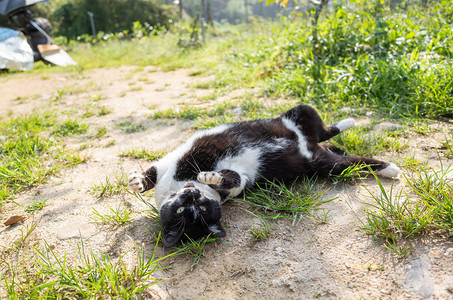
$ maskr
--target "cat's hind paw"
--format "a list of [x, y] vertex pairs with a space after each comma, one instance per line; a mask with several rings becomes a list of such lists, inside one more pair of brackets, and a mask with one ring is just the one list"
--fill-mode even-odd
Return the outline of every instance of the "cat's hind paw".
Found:
[[220, 173], [216, 172], [200, 172], [197, 177], [197, 180], [202, 183], [212, 185], [217, 185], [221, 183], [223, 178], [223, 177]]
[[391, 163], [386, 167], [378, 171], [376, 171], [376, 174], [384, 177], [397, 179], [399, 177], [400, 171], [399, 167], [392, 163]]
[[128, 180], [128, 184], [130, 189], [134, 192], [135, 192], [139, 193], [144, 191], [145, 189], [144, 183], [145, 181], [145, 177], [140, 173], [134, 170], [135, 171], [131, 171]]
[[349, 119], [345, 119], [338, 122], [334, 124], [339, 130], [341, 132], [354, 126], [355, 124], [355, 123], [354, 119], [350, 118]]

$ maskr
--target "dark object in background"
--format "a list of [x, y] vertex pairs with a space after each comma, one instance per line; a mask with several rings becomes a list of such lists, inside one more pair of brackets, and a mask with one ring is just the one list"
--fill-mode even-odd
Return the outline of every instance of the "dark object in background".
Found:
[[14, 11], [22, 9], [33, 5], [37, 3], [43, 2], [47, 2], [50, 0], [0, 0], [0, 14], [5, 15], [9, 15], [10, 13], [14, 14]]
[[[21, 31], [27, 36], [30, 45], [33, 51], [34, 61], [38, 61], [42, 59], [41, 55], [38, 49], [38, 45], [43, 44], [51, 44], [51, 41], [49, 37], [53, 35], [53, 30], [51, 24], [47, 19], [39, 17], [34, 17], [32, 12], [27, 8], [37, 3], [46, 2], [50, 0], [0, 0], [0, 14], [7, 15], [14, 26], [12, 28]], [[33, 24], [37, 25], [39, 29], [34, 26]]]
[[41, 60], [45, 63], [61, 66], [75, 65], [76, 63], [66, 52], [56, 45], [52, 45], [52, 40], [53, 30], [51, 24], [47, 19], [40, 17], [34, 17], [29, 7], [37, 3], [43, 2], [47, 2], [50, 0], [0, 0], [0, 14], [6, 14], [15, 27], [12, 29], [20, 30], [26, 36], [33, 51], [33, 58], [35, 62]]
[[[51, 44], [50, 36], [53, 35], [53, 31], [52, 27], [50, 23], [47, 19], [39, 17], [35, 18], [30, 10], [26, 9], [22, 9], [17, 11], [12, 15], [9, 16], [11, 21], [17, 26], [15, 29], [22, 31], [27, 37], [34, 53], [34, 60], [38, 61], [42, 59], [37, 47], [40, 44]], [[39, 26], [38, 27], [43, 30], [40, 30], [35, 26]]]

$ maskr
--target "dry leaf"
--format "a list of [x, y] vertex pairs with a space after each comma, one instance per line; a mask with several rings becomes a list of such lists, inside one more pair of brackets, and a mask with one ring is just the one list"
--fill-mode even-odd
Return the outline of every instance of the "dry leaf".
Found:
[[9, 218], [4, 224], [6, 226], [12, 225], [17, 223], [27, 218], [23, 216], [13, 216]]

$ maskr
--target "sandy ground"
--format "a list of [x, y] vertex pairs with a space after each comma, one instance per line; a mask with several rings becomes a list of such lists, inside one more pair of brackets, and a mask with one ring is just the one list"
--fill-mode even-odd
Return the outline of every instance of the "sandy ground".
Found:
[[[164, 73], [152, 67], [122, 67], [109, 69], [98, 69], [77, 73], [59, 73], [40, 75], [14, 74], [0, 77], [0, 116], [6, 117], [53, 109], [70, 115], [80, 115], [90, 104], [97, 108], [104, 106], [113, 112], [104, 116], [92, 116], [82, 121], [90, 124], [90, 132], [101, 126], [107, 127], [107, 134], [99, 139], [73, 138], [67, 139], [67, 148], [78, 149], [85, 144], [80, 154], [90, 156], [87, 162], [62, 171], [43, 184], [17, 195], [15, 201], [24, 206], [41, 197], [48, 199], [45, 207], [19, 224], [8, 227], [2, 225], [10, 215], [25, 215], [22, 207], [8, 202], [0, 212], [0, 249], [8, 248], [20, 235], [22, 230], [34, 222], [38, 224], [27, 241], [29, 247], [45, 241], [59, 254], [67, 253], [69, 259], [74, 259], [80, 232], [87, 247], [107, 253], [115, 257], [138, 244], [144, 244], [150, 253], [156, 240], [148, 233], [153, 231], [153, 224], [147, 213], [147, 207], [133, 196], [126, 193], [98, 199], [90, 192], [94, 185], [134, 169], [145, 170], [150, 162], [121, 158], [117, 155], [126, 150], [141, 147], [154, 150], [171, 150], [193, 132], [190, 122], [151, 120], [145, 116], [152, 112], [182, 104], [189, 105], [202, 105], [202, 97], [212, 91], [194, 88], [196, 84], [213, 79], [204, 77], [189, 77], [190, 70], [180, 70]], [[149, 290], [145, 298], [166, 299], [422, 299], [453, 299], [453, 244], [451, 239], [433, 235], [414, 240], [414, 251], [408, 258], [400, 259], [357, 228], [364, 216], [363, 203], [371, 201], [366, 188], [378, 195], [378, 187], [374, 179], [370, 178], [360, 183], [343, 185], [326, 184], [330, 189], [325, 196], [339, 198], [322, 206], [329, 211], [327, 224], [307, 216], [294, 226], [290, 220], [270, 221], [272, 233], [267, 240], [255, 242], [251, 236], [249, 229], [260, 221], [246, 212], [247, 206], [234, 202], [226, 202], [223, 212], [227, 237], [218, 242], [208, 244], [198, 266], [191, 270], [192, 257], [187, 255], [173, 256], [162, 263], [172, 267], [155, 273], [163, 281]], [[419, 159], [428, 159], [436, 169], [443, 128], [452, 128], [447, 123], [432, 123], [440, 130], [428, 135], [413, 134], [403, 138], [410, 146], [405, 154], [414, 152]], [[102, 213], [108, 213], [108, 204], [112, 207], [126, 206], [133, 211], [133, 220], [124, 227], [101, 226], [92, 222], [93, 208]], [[131, 118], [147, 127], [146, 131], [126, 134], [114, 125]], [[389, 153], [379, 157], [398, 163], [401, 155]], [[169, 254], [171, 250], [158, 248], [158, 256]], [[403, 180], [395, 182], [396, 191], [404, 187]], [[385, 188], [390, 188], [393, 181], [382, 179]], [[131, 252], [125, 256], [132, 264], [134, 258]], [[61, 96], [57, 104], [52, 100]], [[358, 123], [370, 121], [362, 118]]]

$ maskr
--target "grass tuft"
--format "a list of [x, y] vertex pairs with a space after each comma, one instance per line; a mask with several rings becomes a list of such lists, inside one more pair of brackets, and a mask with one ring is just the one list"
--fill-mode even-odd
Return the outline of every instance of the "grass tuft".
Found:
[[319, 206], [336, 198], [321, 200], [327, 191], [320, 191], [315, 188], [317, 180], [314, 178], [305, 178], [298, 184], [295, 183], [288, 187], [283, 183], [276, 181], [270, 181], [265, 179], [264, 184], [256, 183], [255, 188], [247, 190], [242, 199], [238, 200], [249, 205], [257, 210], [263, 211], [269, 218], [296, 218], [301, 217], [304, 212], [320, 209]]
[[264, 217], [261, 216], [259, 217], [260, 223], [259, 227], [255, 225], [250, 228], [250, 231], [254, 240], [259, 241], [268, 239], [271, 233], [271, 229], [269, 223]]
[[182, 242], [182, 246], [176, 248], [178, 254], [185, 254], [192, 255], [193, 257], [193, 261], [191, 265], [191, 270], [198, 266], [199, 263], [201, 258], [204, 254], [204, 250], [207, 243], [213, 242], [216, 241], [216, 237], [211, 236], [211, 234], [207, 236], [199, 239], [198, 240], [194, 240], [187, 236], [185, 237], [189, 240], [186, 242]]
[[157, 160], [163, 157], [168, 152], [164, 151], [157, 151], [149, 150], [142, 148], [140, 149], [132, 149], [124, 151], [119, 154], [119, 157], [127, 157], [135, 159], [141, 159], [151, 161]]
[[21, 266], [16, 266], [11, 263], [5, 262], [9, 267], [9, 276], [4, 273], [2, 280], [9, 299], [91, 299], [95, 298], [124, 299], [137, 299], [149, 296], [145, 289], [161, 281], [155, 277], [155, 272], [162, 269], [159, 265], [162, 261], [175, 254], [175, 252], [161, 258], [156, 258], [157, 242], [150, 256], [146, 254], [145, 246], [135, 247], [136, 261], [131, 269], [124, 257], [131, 251], [121, 254], [116, 260], [104, 253], [96, 253], [91, 249], [88, 253], [82, 240], [78, 245], [78, 261], [71, 264], [65, 255], [59, 256], [47, 242], [43, 250], [35, 249], [35, 256], [27, 259], [28, 262], [23, 261]]
[[115, 209], [114, 209], [107, 205], [109, 209], [111, 212], [111, 214], [102, 214], [98, 212], [95, 208], [92, 208], [94, 215], [94, 216], [90, 218], [95, 222], [99, 224], [104, 224], [116, 226], [119, 225], [123, 225], [126, 223], [131, 221], [132, 219], [131, 217], [132, 211], [127, 209], [127, 207], [122, 208], [119, 206]]
[[105, 181], [95, 185], [91, 188], [90, 193], [94, 194], [98, 198], [108, 197], [119, 194], [127, 189], [127, 178], [123, 171], [119, 174], [117, 174], [112, 182], [109, 176], [106, 176]]

